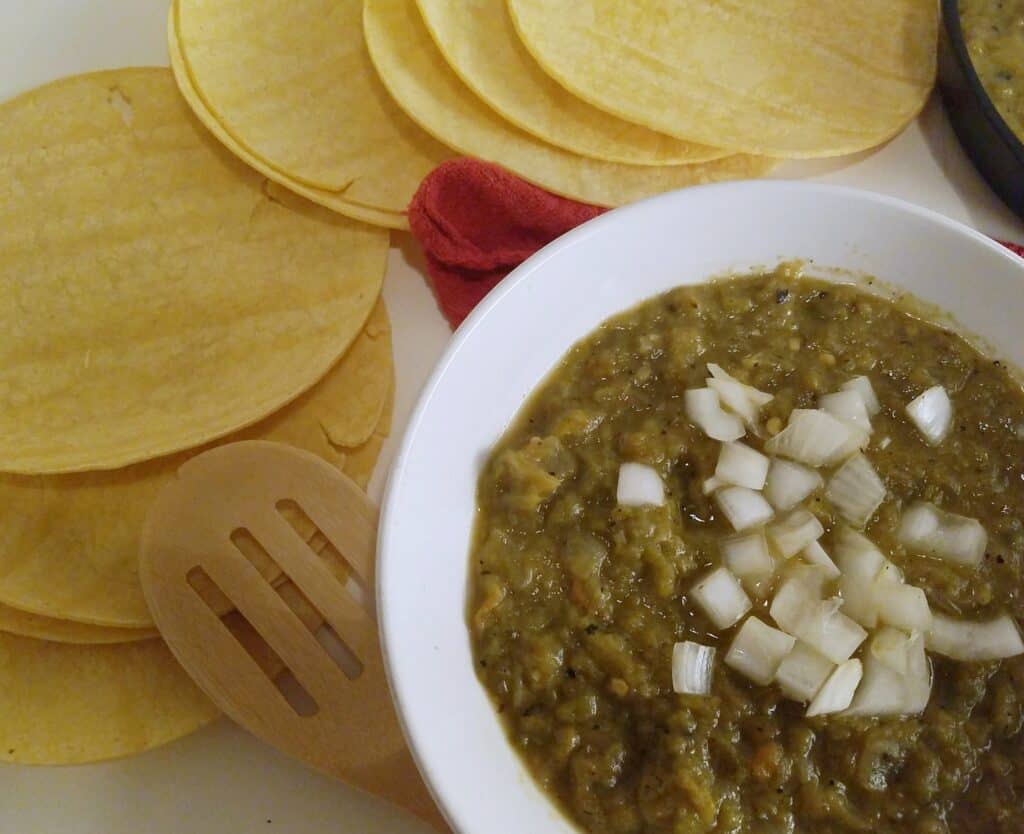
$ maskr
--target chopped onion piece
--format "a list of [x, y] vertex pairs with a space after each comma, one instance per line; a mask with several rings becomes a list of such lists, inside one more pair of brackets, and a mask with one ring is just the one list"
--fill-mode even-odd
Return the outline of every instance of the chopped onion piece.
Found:
[[766, 624], [756, 617], [751, 615], [744, 623], [736, 635], [725, 658], [726, 664], [760, 685], [767, 685], [772, 681], [781, 662], [794, 646], [796, 641], [793, 637]]
[[787, 427], [765, 443], [765, 450], [770, 454], [782, 456], [818, 468], [832, 462], [854, 436], [854, 430], [846, 424], [824, 411], [807, 409], [796, 409], [791, 413]]
[[773, 577], [776, 565], [770, 553], [762, 530], [730, 537], [721, 542], [724, 563], [732, 573], [738, 576], [749, 592], [760, 598], [764, 596]]
[[797, 628], [791, 633], [817, 650], [833, 662], [841, 663], [848, 659], [867, 637], [867, 632], [853, 620], [840, 610], [841, 601], [838, 597], [816, 602], [800, 619]]
[[759, 390], [743, 383], [733, 377], [717, 364], [712, 363], [708, 363], [707, 367], [713, 378], [724, 381], [731, 381], [736, 383], [744, 388], [747, 396], [756, 406], [761, 407], [772, 401], [774, 397], [773, 395]]
[[953, 411], [952, 404], [946, 391], [942, 386], [937, 385], [926, 390], [907, 405], [906, 412], [912, 421], [930, 445], [936, 445], [942, 441], [948, 433], [953, 421]]
[[711, 494], [727, 484], [715, 476], [713, 476], [706, 479], [703, 483], [702, 488], [705, 495]]
[[801, 555], [806, 561], [822, 570], [827, 578], [832, 579], [836, 578], [840, 576], [840, 570], [832, 560], [818, 541], [814, 541], [809, 544], [801, 551]]
[[903, 514], [897, 532], [897, 539], [905, 546], [916, 553], [933, 556], [963, 565], [974, 566], [981, 564], [987, 543], [987, 534], [983, 526], [975, 519], [943, 511], [931, 503], [920, 501], [910, 506]]
[[769, 610], [770, 615], [779, 626], [788, 633], [798, 636], [805, 619], [814, 608], [821, 602], [821, 598], [812, 586], [796, 579], [789, 579], [781, 584], [776, 593]]
[[714, 477], [726, 484], [732, 484], [759, 491], [764, 487], [769, 467], [769, 459], [759, 452], [740, 442], [728, 442], [721, 446]]
[[764, 489], [765, 496], [776, 510], [785, 511], [797, 506], [822, 485], [823, 479], [819, 473], [801, 464], [775, 457], [770, 464]]
[[857, 453], [848, 459], [833, 475], [826, 488], [825, 496], [836, 508], [841, 516], [849, 523], [860, 528], [864, 527], [884, 500], [886, 493], [886, 487], [871, 464], [863, 454]]
[[838, 419], [860, 430], [870, 433], [872, 429], [869, 415], [864, 401], [859, 392], [855, 391], [841, 391], [825, 395], [819, 398], [819, 407]]
[[743, 487], [731, 486], [722, 489], [715, 493], [715, 499], [725, 516], [736, 530], [741, 532], [764, 524], [773, 517], [774, 513], [771, 507], [759, 492]]
[[913, 664], [912, 655], [919, 653], [924, 657], [924, 643], [922, 634], [918, 632], [909, 633], [889, 626], [885, 626], [877, 631], [872, 638], [869, 648], [869, 653], [890, 669], [901, 675], [906, 675], [910, 672]]
[[856, 391], [860, 396], [864, 404], [869, 417], [875, 416], [881, 409], [881, 405], [870, 381], [868, 377], [864, 376], [859, 376], [849, 380], [840, 387], [840, 391]]
[[844, 662], [835, 669], [826, 681], [812, 701], [805, 714], [809, 717], [840, 712], [849, 707], [862, 677], [863, 669], [860, 660], [851, 659]]
[[752, 607], [751, 601], [734, 575], [726, 567], [720, 567], [707, 575], [691, 588], [691, 595], [702, 608], [717, 628], [726, 629], [738, 622]]
[[932, 626], [926, 634], [926, 645], [931, 650], [960, 661], [982, 661], [1008, 658], [1024, 653], [1024, 642], [1013, 618], [1005, 614], [988, 621], [970, 621], [958, 620], [936, 613], [933, 617]]
[[686, 413], [691, 422], [713, 439], [721, 441], [736, 440], [744, 436], [745, 430], [742, 420], [735, 415], [726, 413], [721, 407], [718, 394], [709, 388], [689, 389], [684, 392], [684, 402]]
[[843, 574], [839, 581], [839, 591], [842, 601], [842, 611], [848, 616], [865, 628], [876, 628], [878, 621], [878, 609], [874, 595], [874, 583], [870, 580]]
[[832, 578], [825, 569], [820, 566], [806, 563], [798, 559], [793, 559], [787, 563], [782, 575], [784, 580], [795, 580], [803, 583], [808, 586], [818, 600], [824, 597]]
[[863, 716], [887, 716], [905, 714], [908, 710], [908, 702], [905, 678], [882, 664], [870, 654], [864, 658], [862, 679], [849, 706], [845, 711], [846, 715]]
[[793, 649], [783, 660], [776, 673], [775, 678], [785, 696], [793, 700], [806, 702], [812, 700], [835, 668], [835, 664], [805, 643], [797, 641]]
[[660, 474], [652, 467], [644, 464], [634, 463], [622, 463], [619, 469], [617, 489], [617, 503], [622, 506], [662, 506], [665, 502], [664, 487]]
[[901, 582], [886, 580], [881, 576], [875, 580], [874, 591], [875, 603], [879, 621], [896, 627], [911, 630], [927, 630], [932, 624], [932, 615], [925, 592], [920, 588]]
[[733, 380], [706, 378], [707, 387], [717, 394], [721, 403], [727, 410], [740, 417], [746, 424], [752, 428], [756, 427], [758, 419], [759, 408], [749, 398], [745, 390], [745, 386]]
[[674, 693], [685, 694], [706, 695], [710, 694], [714, 668], [715, 648], [689, 641], [674, 643], [672, 657], [672, 679]]
[[850, 435], [847, 441], [836, 452], [828, 462], [830, 466], [839, 463], [857, 452], [867, 448], [870, 443], [870, 433], [850, 425]]
[[811, 543], [817, 540], [824, 533], [824, 529], [817, 517], [807, 510], [803, 509], [796, 509], [787, 516], [768, 527], [768, 536], [779, 555], [785, 559], [791, 558]]
[[863, 535], [847, 527], [841, 527], [836, 534], [834, 550], [838, 567], [844, 577], [856, 578], [868, 582], [873, 581], [887, 561], [885, 557], [871, 541]]

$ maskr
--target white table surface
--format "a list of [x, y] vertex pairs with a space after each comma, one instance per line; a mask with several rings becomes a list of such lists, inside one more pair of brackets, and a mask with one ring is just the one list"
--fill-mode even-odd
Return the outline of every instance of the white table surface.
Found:
[[[228, 834], [260, 831], [269, 834], [382, 834], [425, 834], [429, 830], [392, 807], [306, 769], [224, 721], [167, 747], [122, 761], [80, 767], [34, 768], [0, 765], [0, 833], [11, 834]], [[120, 66], [166, 64], [165, 35], [166, 0], [0, 0], [0, 100], [66, 74]], [[937, 99], [933, 98], [920, 118], [899, 137], [876, 151], [845, 159], [784, 165], [775, 175], [856, 186], [904, 198], [946, 214], [991, 235], [1024, 243], [1024, 224], [1005, 209], [970, 166], [959, 147]], [[419, 391], [450, 335], [426, 284], [416, 246], [408, 235], [394, 234], [384, 292], [394, 329], [397, 393], [394, 431], [370, 489], [379, 498], [385, 469]]]

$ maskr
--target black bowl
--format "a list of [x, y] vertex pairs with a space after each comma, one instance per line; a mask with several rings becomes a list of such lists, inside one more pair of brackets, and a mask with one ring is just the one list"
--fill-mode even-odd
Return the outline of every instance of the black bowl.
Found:
[[962, 146], [990, 186], [1016, 215], [1024, 218], [1024, 145], [999, 113], [979, 79], [969, 55], [962, 28], [957, 0], [942, 0], [943, 30], [940, 35], [938, 75], [938, 83], [951, 123]]

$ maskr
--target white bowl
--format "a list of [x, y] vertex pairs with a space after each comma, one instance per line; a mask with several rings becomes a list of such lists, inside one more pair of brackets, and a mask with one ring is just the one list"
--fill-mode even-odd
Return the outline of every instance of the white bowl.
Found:
[[552, 243], [509, 276], [461, 326], [420, 398], [394, 465], [383, 510], [379, 546], [378, 591], [383, 645], [393, 693], [412, 749], [427, 782], [453, 827], [463, 834], [552, 834], [576, 830], [535, 786], [507, 740], [496, 713], [475, 674], [465, 616], [470, 537], [474, 517], [476, 480], [483, 460], [530, 392], [571, 346], [609, 316], [672, 287], [799, 257], [819, 265], [872, 274], [948, 311], [969, 330], [984, 336], [1007, 359], [1024, 367], [1024, 270], [1018, 258], [973, 230], [927, 210], [887, 197], [849, 189], [776, 181], [711, 185], [667, 194], [606, 214]]

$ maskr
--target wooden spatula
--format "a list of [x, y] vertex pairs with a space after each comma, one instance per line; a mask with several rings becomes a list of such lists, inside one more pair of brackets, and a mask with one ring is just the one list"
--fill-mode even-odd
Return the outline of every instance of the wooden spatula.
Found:
[[[219, 446], [188, 461], [151, 508], [142, 537], [140, 573], [145, 596], [160, 632], [181, 664], [222, 711], [264, 741], [350, 784], [398, 804], [440, 830], [449, 830], [425, 787], [407, 750], [386, 682], [376, 626], [368, 601], [372, 596], [377, 511], [357, 485], [320, 457], [280, 444], [256, 441]], [[317, 531], [309, 542], [288, 519], [303, 515]], [[236, 610], [224, 617], [225, 601]]]

